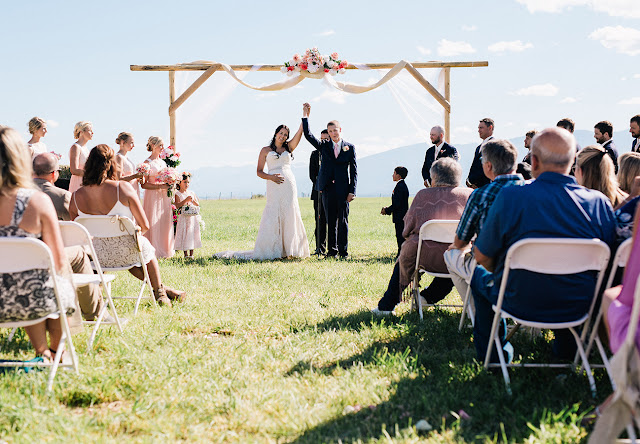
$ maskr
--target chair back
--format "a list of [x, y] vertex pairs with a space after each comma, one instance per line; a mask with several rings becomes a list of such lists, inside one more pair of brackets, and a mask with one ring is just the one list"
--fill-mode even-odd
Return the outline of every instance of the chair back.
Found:
[[35, 269], [47, 269], [51, 271], [54, 263], [52, 255], [50, 250], [46, 244], [38, 239], [22, 237], [0, 237], [0, 272], [5, 273], [15, 273]]
[[613, 259], [612, 264], [611, 270], [608, 278], [607, 283], [605, 288], [610, 288], [612, 285], [618, 268], [625, 268], [629, 259], [633, 244], [633, 239], [629, 238], [620, 244]]
[[450, 244], [454, 242], [456, 231], [460, 220], [428, 220], [421, 226], [419, 234], [419, 242], [427, 240]]
[[136, 227], [133, 221], [127, 217], [115, 215], [84, 215], [76, 218], [75, 221], [85, 227], [92, 236], [104, 238], [117, 237], [129, 234], [132, 235], [136, 232]]
[[59, 226], [62, 237], [63, 243], [65, 247], [82, 246], [91, 246], [91, 236], [85, 227], [76, 222], [60, 221]]
[[610, 255], [609, 247], [599, 239], [542, 238], [521, 239], [510, 247], [505, 260], [505, 269], [524, 269], [543, 274], [560, 275], [580, 273], [591, 270], [600, 271], [605, 269]]

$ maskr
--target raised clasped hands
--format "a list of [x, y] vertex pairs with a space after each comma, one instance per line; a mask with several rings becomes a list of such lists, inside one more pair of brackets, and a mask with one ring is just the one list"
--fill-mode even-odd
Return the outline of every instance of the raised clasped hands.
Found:
[[281, 174], [272, 174], [271, 176], [271, 180], [277, 184], [279, 184], [283, 183], [285, 179], [284, 178]]
[[305, 102], [303, 105], [303, 118], [308, 118], [310, 114], [310, 104]]

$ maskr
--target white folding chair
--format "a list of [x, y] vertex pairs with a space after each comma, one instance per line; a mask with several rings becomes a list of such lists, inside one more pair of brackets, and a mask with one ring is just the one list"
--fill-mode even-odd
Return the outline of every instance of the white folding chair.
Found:
[[[612, 387], [615, 391], [615, 383], [611, 375], [611, 370], [609, 361], [607, 354], [598, 334], [603, 315], [605, 315], [600, 309], [591, 328], [591, 333], [586, 350], [587, 356], [590, 356], [591, 351], [594, 341], [604, 365], [590, 364], [594, 367], [604, 367], [610, 377]], [[618, 248], [612, 262], [612, 267], [606, 284], [605, 289], [610, 289], [618, 269], [625, 268], [629, 258], [633, 244], [633, 239], [629, 238], [622, 243]]]
[[[419, 235], [415, 269], [412, 282], [412, 302], [418, 309], [420, 320], [424, 319], [422, 305], [420, 301], [419, 287], [420, 277], [421, 274], [426, 274], [433, 277], [450, 278], [450, 273], [438, 273], [425, 270], [420, 267], [420, 260], [423, 241], [433, 241], [448, 244], [454, 243], [456, 231], [460, 220], [429, 220], [422, 225], [420, 229]], [[461, 305], [441, 305], [438, 307], [461, 307]], [[436, 304], [428, 304], [429, 308]]]
[[[92, 262], [92, 267], [96, 273], [92, 274], [84, 274], [74, 273], [72, 276], [75, 287], [81, 287], [91, 285], [100, 285], [103, 291], [105, 302], [97, 317], [92, 321], [83, 321], [83, 324], [94, 326], [88, 342], [88, 350], [92, 348], [97, 332], [101, 325], [115, 325], [122, 334], [122, 325], [111, 296], [110, 282], [115, 279], [115, 275], [109, 274], [104, 274], [93, 245], [90, 234], [84, 226], [76, 222], [59, 222], [59, 225], [63, 241], [65, 247], [69, 247], [78, 246], [87, 249]], [[111, 310], [114, 322], [103, 322], [103, 319], [107, 312], [107, 307]]]
[[[506, 364], [503, 353], [503, 346], [498, 334], [498, 327], [501, 319], [512, 319], [519, 324], [536, 328], [557, 330], [568, 329], [575, 339], [583, 368], [587, 375], [592, 393], [595, 397], [595, 383], [583, 344], [596, 299], [608, 262], [610, 251], [605, 243], [597, 239], [538, 238], [522, 239], [513, 244], [507, 252], [502, 280], [497, 301], [493, 308], [495, 312], [484, 363], [484, 368], [500, 366], [502, 371], [508, 393], [511, 394], [510, 383], [507, 367], [575, 367], [575, 362], [564, 364], [538, 364], [534, 363]], [[580, 317], [562, 322], [547, 322], [533, 321], [517, 317], [505, 311], [502, 307], [510, 271], [518, 269], [549, 275], [563, 275], [592, 271], [597, 271], [597, 277], [589, 310]], [[497, 350], [499, 364], [489, 363], [494, 343]], [[583, 325], [582, 335], [580, 337], [575, 329]], [[547, 277], [553, 280], [553, 276]]]
[[[142, 253], [138, 237], [140, 233], [138, 228], [132, 220], [126, 217], [114, 215], [87, 215], [77, 217], [74, 221], [84, 226], [93, 238], [112, 238], [124, 236], [131, 236], [137, 248], [137, 262], [129, 264], [122, 264], [119, 266], [104, 266], [108, 264], [102, 263], [102, 270], [108, 272], [125, 271], [135, 267], [141, 267], [143, 271], [144, 277], [141, 287], [136, 297], [112, 297], [112, 299], [121, 299], [136, 300], [134, 311], [134, 316], [136, 315], [142, 299], [150, 299], [154, 305], [157, 305]], [[142, 297], [147, 286], [150, 296]]]
[[[50, 367], [47, 384], [47, 392], [51, 391], [58, 367], [69, 367], [78, 373], [78, 360], [72, 340], [68, 322], [59, 292], [54, 261], [49, 247], [42, 241], [31, 238], [9, 237], [0, 237], [0, 273], [16, 273], [36, 269], [47, 269], [52, 279], [54, 292], [57, 300], [58, 311], [38, 319], [26, 321], [16, 321], [0, 323], [0, 328], [12, 328], [25, 327], [37, 324], [51, 318], [60, 318], [62, 329], [62, 334], [53, 363], [43, 363], [33, 364], [20, 361], [10, 362], [0, 362], [0, 367], [22, 367], [26, 366], [43, 367]], [[67, 346], [71, 363], [61, 362], [62, 354]]]

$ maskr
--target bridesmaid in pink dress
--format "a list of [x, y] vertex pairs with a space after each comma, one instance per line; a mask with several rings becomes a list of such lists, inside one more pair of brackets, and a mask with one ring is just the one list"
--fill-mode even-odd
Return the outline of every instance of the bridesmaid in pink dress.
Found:
[[144, 234], [156, 250], [156, 257], [171, 258], [174, 254], [174, 239], [172, 205], [171, 200], [166, 193], [170, 186], [162, 183], [156, 183], [156, 177], [160, 170], [166, 168], [165, 162], [159, 157], [160, 153], [164, 147], [162, 138], [153, 136], [148, 139], [147, 148], [152, 154], [144, 161], [150, 165], [150, 171], [148, 179], [142, 186], [145, 191], [143, 203], [143, 207], [149, 221], [150, 229]]
[[78, 139], [71, 147], [69, 152], [70, 162], [70, 171], [72, 175], [70, 180], [69, 191], [73, 193], [82, 186], [82, 178], [84, 174], [84, 165], [88, 156], [89, 152], [86, 146], [93, 136], [93, 130], [92, 123], [88, 121], [77, 122], [74, 128], [74, 138]]
[[134, 147], [134, 140], [132, 134], [127, 132], [121, 132], [117, 137], [116, 142], [120, 147], [114, 159], [117, 166], [117, 179], [121, 181], [127, 181], [132, 185], [139, 199], [140, 195], [140, 192], [138, 179], [142, 179], [143, 177], [142, 173], [137, 173], [135, 164], [126, 156]]

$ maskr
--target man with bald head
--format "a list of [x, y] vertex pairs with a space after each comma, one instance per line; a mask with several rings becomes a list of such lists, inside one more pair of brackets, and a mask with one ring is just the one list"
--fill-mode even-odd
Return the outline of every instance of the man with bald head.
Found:
[[34, 182], [42, 191], [50, 197], [53, 202], [59, 220], [70, 221], [69, 210], [69, 206], [71, 193], [66, 190], [59, 188], [54, 185], [59, 176], [59, 167], [57, 157], [51, 153], [41, 153], [34, 158], [33, 165]]
[[[527, 238], [567, 238], [600, 239], [611, 246], [615, 236], [615, 217], [609, 200], [599, 192], [582, 187], [568, 174], [574, 161], [576, 146], [575, 138], [567, 130], [555, 127], [543, 130], [533, 138], [531, 147], [532, 175], [536, 180], [529, 184], [519, 187], [515, 186], [503, 188], [496, 198], [477, 238], [474, 252], [478, 264], [470, 281], [476, 309], [474, 331], [474, 342], [479, 360], [484, 360], [494, 314], [492, 307], [497, 301], [507, 251], [517, 241]], [[561, 322], [579, 317], [588, 310], [596, 279], [590, 272], [571, 275], [545, 276], [522, 270], [512, 270], [509, 276], [510, 284], [504, 298], [503, 308], [513, 315], [545, 322]], [[571, 334], [566, 330], [558, 330], [555, 334], [553, 353], [559, 359], [573, 359], [575, 348]], [[503, 321], [499, 331], [506, 351], [512, 346], [504, 343], [506, 327]], [[490, 361], [497, 362], [495, 349]]]
[[430, 186], [431, 179], [430, 172], [431, 167], [435, 160], [445, 157], [449, 157], [454, 159], [458, 162], [459, 158], [457, 149], [444, 141], [444, 129], [438, 125], [432, 128], [430, 132], [430, 137], [432, 144], [434, 145], [427, 149], [424, 162], [422, 169], [422, 175], [426, 187]]
[[[59, 220], [70, 221], [69, 206], [71, 193], [54, 185], [59, 175], [58, 158], [51, 153], [41, 153], [34, 158], [33, 163], [34, 182], [41, 190], [51, 198], [57, 213]], [[90, 321], [97, 317], [103, 305], [103, 299], [98, 285], [92, 284], [88, 286], [78, 287], [77, 292], [78, 301], [84, 318]], [[84, 250], [78, 246], [64, 248], [65, 252], [74, 273], [93, 274], [93, 272], [89, 258]], [[115, 321], [108, 315], [103, 319], [106, 323]]]

